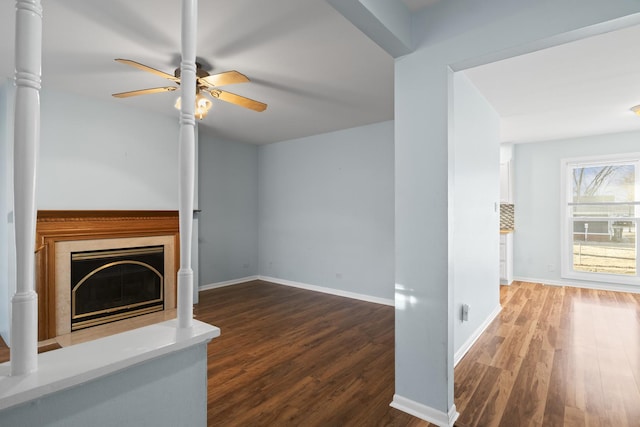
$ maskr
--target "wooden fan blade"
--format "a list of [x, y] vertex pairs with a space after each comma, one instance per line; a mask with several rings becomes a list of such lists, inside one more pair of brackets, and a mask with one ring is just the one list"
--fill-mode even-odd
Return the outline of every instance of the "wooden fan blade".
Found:
[[134, 96], [149, 94], [163, 92], [169, 92], [174, 91], [178, 88], [174, 87], [160, 87], [156, 88], [153, 88], [138, 90], [112, 94], [112, 96], [120, 98], [124, 98]]
[[231, 84], [242, 83], [251, 81], [244, 75], [234, 70], [230, 71], [207, 76], [199, 78], [198, 80], [201, 84], [209, 87], [220, 86]]
[[212, 96], [221, 100], [241, 106], [255, 111], [262, 112], [267, 108], [267, 104], [262, 103], [239, 95], [224, 91], [216, 89], [209, 90]]
[[180, 79], [172, 75], [153, 68], [147, 66], [132, 60], [117, 58], [115, 61], [132, 66], [141, 70], [149, 72], [155, 74], [159, 76], [173, 81], [180, 84]]

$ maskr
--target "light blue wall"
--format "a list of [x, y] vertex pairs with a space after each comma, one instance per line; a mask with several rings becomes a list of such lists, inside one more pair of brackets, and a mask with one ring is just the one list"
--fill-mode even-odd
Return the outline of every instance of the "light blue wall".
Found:
[[178, 142], [179, 128], [178, 117], [163, 116], [133, 109], [120, 100], [100, 102], [66, 93], [43, 91], [42, 98], [40, 159], [37, 182], [37, 205], [39, 209], [79, 209], [174, 210], [178, 208]]
[[573, 0], [546, 0], [533, 2], [522, 0], [490, 0], [480, 3], [474, 0], [451, 0], [437, 3], [414, 14], [412, 32], [417, 51], [396, 60], [395, 73], [396, 240], [396, 301], [411, 301], [404, 308], [396, 307], [396, 398], [436, 413], [445, 420], [454, 408], [453, 381], [453, 320], [455, 316], [453, 277], [454, 272], [453, 193], [453, 163], [449, 156], [453, 125], [449, 120], [452, 116], [452, 74], [449, 67], [457, 70], [545, 47], [609, 28], [638, 22], [637, 17], [607, 26], [593, 26], [612, 19], [640, 12], [640, 3], [626, 0], [601, 1], [585, 0], [578, 9]]
[[[175, 116], [165, 116], [136, 109], [126, 105], [126, 100], [114, 99], [109, 102], [99, 101], [71, 94], [43, 90], [41, 98], [41, 130], [40, 153], [37, 175], [37, 187], [36, 202], [40, 210], [178, 210], [178, 173], [179, 123], [177, 111]], [[198, 281], [198, 249], [196, 242], [199, 224], [196, 218], [193, 229], [192, 266], [195, 287]], [[198, 207], [198, 189], [196, 185], [194, 206]], [[193, 296], [196, 303], [198, 296], [197, 291]]]
[[200, 275], [200, 285], [207, 285], [257, 275], [258, 271], [258, 146], [224, 140], [216, 137], [206, 130], [200, 129], [199, 141], [199, 206], [202, 211], [199, 215]]
[[[166, 117], [138, 111], [116, 102], [99, 102], [69, 94], [43, 91], [41, 98], [41, 134], [37, 189], [37, 205], [39, 209], [128, 209], [173, 210], [178, 208], [178, 117]], [[0, 425], [24, 426], [149, 425], [167, 426], [182, 425], [206, 426], [206, 344], [173, 355], [158, 359], [39, 400], [35, 403], [0, 412]], [[0, 94], [0, 159], [3, 165], [9, 161], [7, 147], [11, 143], [5, 135], [6, 115], [5, 107], [6, 87], [2, 87]], [[0, 276], [0, 329], [8, 325], [9, 317], [5, 312], [6, 300], [12, 296], [14, 283], [5, 283], [6, 270]], [[7, 208], [7, 198], [4, 190], [6, 169], [1, 169], [3, 190], [0, 194], [2, 214]], [[3, 266], [12, 262], [4, 244], [0, 248]], [[7, 240], [3, 230], [7, 228], [3, 214], [1, 230], [3, 243]]]
[[384, 122], [376, 124], [268, 145], [259, 147], [259, 254], [261, 275], [370, 296], [389, 299], [393, 298], [393, 199], [393, 122]]
[[[70, 94], [43, 90], [41, 94], [41, 135], [36, 191], [36, 201], [38, 209], [173, 210], [178, 209], [178, 118], [148, 113], [127, 106], [120, 100], [102, 102]], [[7, 342], [9, 316], [7, 307], [15, 289], [12, 252], [13, 243], [12, 224], [7, 222], [12, 210], [11, 196], [4, 186], [11, 185], [2, 178], [4, 197], [0, 191], [0, 211], [2, 215], [0, 255], [5, 266], [0, 274], [0, 331]], [[14, 82], [8, 81], [2, 87], [2, 113], [0, 119], [4, 123], [0, 137], [0, 151], [2, 163], [9, 162], [7, 168], [2, 168], [1, 175], [12, 174], [10, 151], [13, 142], [7, 132], [11, 132], [12, 124], [6, 125], [13, 108], [13, 100], [6, 100]]]
[[[457, 353], [499, 306], [499, 213], [496, 209], [499, 198], [499, 148], [500, 126], [499, 116], [463, 73], [455, 73], [454, 78], [454, 162], [454, 216], [453, 229], [454, 275], [454, 348]], [[469, 321], [461, 322], [461, 304], [469, 304]]]
[[[640, 152], [640, 132], [627, 132], [553, 141], [514, 145], [514, 186], [515, 208], [514, 261], [514, 276], [519, 279], [554, 284], [566, 283], [560, 276], [561, 224], [560, 198], [561, 180], [561, 160], [567, 158]], [[572, 279], [567, 282], [590, 286], [595, 284]], [[620, 289], [628, 288], [638, 289], [629, 285], [615, 285]]]
[[148, 361], [127, 369], [33, 401], [23, 405], [0, 412], [0, 425], [16, 427], [66, 427], [151, 426], [164, 427], [185, 426], [206, 427], [207, 350], [206, 344], [201, 344], [182, 351]]

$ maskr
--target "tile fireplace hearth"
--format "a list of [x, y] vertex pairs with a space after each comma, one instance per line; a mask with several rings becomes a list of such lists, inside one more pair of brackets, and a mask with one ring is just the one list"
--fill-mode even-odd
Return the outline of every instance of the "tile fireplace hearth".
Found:
[[38, 340], [42, 341], [68, 335], [73, 331], [113, 322], [125, 322], [134, 317], [156, 312], [175, 311], [176, 303], [176, 276], [179, 263], [179, 231], [177, 211], [39, 211], [36, 226], [36, 284], [39, 300]]

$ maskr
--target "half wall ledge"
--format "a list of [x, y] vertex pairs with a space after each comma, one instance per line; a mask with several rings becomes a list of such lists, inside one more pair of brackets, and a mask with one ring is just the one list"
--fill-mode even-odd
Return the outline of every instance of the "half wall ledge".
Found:
[[219, 328], [193, 319], [193, 328], [183, 329], [177, 327], [177, 320], [174, 319], [114, 335], [44, 353], [38, 355], [38, 370], [34, 373], [18, 376], [10, 376], [10, 362], [0, 364], [0, 411], [43, 398], [56, 393], [109, 375], [128, 368], [195, 346], [204, 345], [221, 334]]

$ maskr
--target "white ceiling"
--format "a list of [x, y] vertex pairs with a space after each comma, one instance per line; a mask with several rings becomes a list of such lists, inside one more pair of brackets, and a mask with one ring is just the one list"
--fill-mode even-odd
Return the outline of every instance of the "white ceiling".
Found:
[[402, 0], [405, 5], [412, 11], [415, 11], [427, 6], [434, 4], [440, 1], [441, 0]]
[[[393, 59], [323, 0], [208, 0], [199, 2], [198, 58], [212, 73], [235, 69], [252, 79], [251, 83], [229, 86], [224, 89], [270, 104], [265, 112], [259, 113], [216, 100], [209, 116], [199, 123], [226, 138], [259, 144], [285, 140], [393, 119]], [[635, 54], [633, 43], [640, 34], [637, 27], [465, 71], [470, 78], [503, 118], [503, 141], [519, 142], [634, 129], [640, 129], [640, 120], [629, 113], [627, 108], [640, 103], [640, 55]], [[180, 2], [176, 0], [48, 0], [43, 2], [43, 90], [70, 92], [116, 104], [149, 110], [177, 120], [177, 112], [173, 107], [177, 93], [163, 93], [123, 99], [111, 98], [112, 93], [167, 85], [167, 80], [115, 62], [113, 58], [128, 58], [170, 73], [179, 65]], [[0, 62], [0, 78], [13, 78], [14, 1], [1, 1], [0, 6], [0, 57], [11, 59]], [[439, 0], [403, 0], [412, 11], [428, 6]]]
[[[197, 53], [199, 60], [213, 73], [234, 69], [246, 74], [253, 82], [225, 87], [229, 91], [267, 103], [269, 109], [259, 113], [216, 100], [210, 114], [200, 123], [231, 139], [261, 144], [393, 119], [393, 59], [356, 28], [324, 0], [208, 0], [199, 2]], [[107, 101], [146, 109], [177, 117], [177, 112], [173, 107], [177, 93], [162, 93], [123, 99], [111, 98], [112, 93], [167, 85], [168, 80], [115, 62], [114, 58], [131, 59], [172, 74], [180, 61], [180, 1], [176, 0], [47, 0], [44, 1], [42, 82], [43, 90], [68, 91]], [[0, 6], [0, 57], [12, 59], [0, 62], [0, 77], [13, 77], [14, 14], [15, 1], [1, 1]]]
[[501, 142], [520, 143], [636, 130], [640, 130], [640, 119], [629, 110], [632, 106], [640, 104], [640, 58], [636, 41], [640, 39], [640, 25], [599, 35], [525, 55], [464, 71], [501, 117]]

